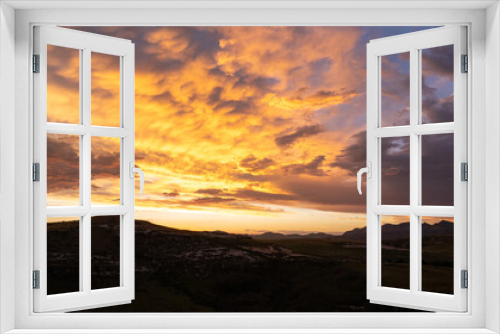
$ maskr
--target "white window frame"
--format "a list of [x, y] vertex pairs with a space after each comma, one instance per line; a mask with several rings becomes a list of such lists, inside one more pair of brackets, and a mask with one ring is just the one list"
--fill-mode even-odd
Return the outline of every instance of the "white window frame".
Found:
[[[134, 210], [135, 188], [132, 170], [135, 164], [135, 140], [134, 75], [135, 57], [134, 44], [128, 40], [57, 27], [43, 26], [34, 26], [34, 53], [39, 55], [39, 73], [33, 76], [34, 90], [34, 148], [34, 162], [39, 163], [40, 180], [33, 184], [34, 216], [33, 223], [34, 239], [33, 258], [34, 270], [39, 270], [39, 288], [34, 290], [34, 312], [66, 311], [77, 310], [128, 303], [135, 298], [134, 278], [135, 214]], [[80, 120], [79, 124], [72, 124], [47, 122], [47, 45], [71, 48], [79, 51], [80, 61]], [[79, 217], [79, 291], [51, 295], [47, 294], [47, 217]], [[77, 206], [47, 206], [47, 134], [78, 135], [79, 144], [79, 168], [80, 174], [79, 187], [79, 202]], [[91, 286], [91, 233], [92, 216], [119, 216], [120, 232], [119, 286], [93, 290]], [[119, 110], [115, 110], [120, 119], [120, 127], [94, 126], [91, 121], [91, 81], [92, 63], [91, 58], [93, 52], [115, 56], [119, 59], [120, 97]], [[92, 139], [100, 137], [117, 138], [119, 142], [120, 158], [120, 205], [91, 205], [91, 170]]]
[[[500, 19], [497, 1], [406, 1], [402, 2], [378, 1], [320, 1], [270, 2], [244, 1], [233, 4], [231, 9], [221, 9], [225, 5], [218, 1], [194, 2], [125, 2], [101, 1], [55, 2], [43, 1], [5, 1], [0, 4], [0, 141], [1, 194], [15, 194], [7, 199], [2, 195], [0, 229], [0, 331], [15, 329], [14, 333], [36, 333], [38, 328], [67, 334], [83, 328], [88, 333], [98, 333], [113, 329], [127, 329], [127, 333], [144, 333], [147, 329], [166, 329], [161, 332], [250, 332], [283, 332], [350, 333], [492, 333], [500, 331], [500, 229], [498, 222], [500, 218], [500, 175], [498, 168], [500, 161], [500, 96]], [[32, 40], [32, 26], [36, 24], [79, 25], [336, 25], [438, 25], [459, 24], [468, 26], [470, 65], [468, 101], [470, 111], [468, 120], [470, 167], [468, 215], [470, 241], [468, 245], [470, 277], [468, 293], [469, 307], [467, 313], [414, 313], [392, 314], [348, 313], [203, 314], [34, 314], [31, 284], [32, 206], [32, 184], [30, 180], [32, 149], [32, 118], [30, 60]], [[121, 5], [132, 9], [115, 9]]]
[[[386, 305], [403, 306], [426, 310], [443, 310], [464, 312], [467, 308], [467, 290], [461, 287], [461, 270], [467, 270], [467, 189], [468, 183], [461, 180], [461, 163], [467, 163], [467, 134], [466, 127], [467, 105], [467, 73], [462, 73], [461, 55], [467, 55], [466, 27], [460, 26], [449, 26], [372, 40], [367, 46], [367, 160], [371, 175], [367, 181], [367, 298], [372, 302]], [[422, 249], [421, 220], [423, 216], [434, 217], [454, 217], [453, 278], [453, 295], [422, 291]], [[454, 121], [447, 123], [436, 123], [422, 124], [422, 50], [451, 44], [453, 48], [453, 60]], [[436, 206], [422, 205], [422, 150], [421, 135], [436, 135], [453, 133], [453, 172], [454, 206]], [[401, 289], [386, 287], [381, 284], [382, 270], [381, 233], [382, 216], [408, 216], [410, 225], [409, 289]], [[401, 126], [382, 126], [384, 116], [381, 109], [382, 79], [382, 56], [401, 54], [405, 52], [409, 52], [409, 124]], [[381, 152], [382, 140], [391, 137], [404, 137], [409, 139], [409, 205], [383, 205], [382, 200], [382, 159]]]

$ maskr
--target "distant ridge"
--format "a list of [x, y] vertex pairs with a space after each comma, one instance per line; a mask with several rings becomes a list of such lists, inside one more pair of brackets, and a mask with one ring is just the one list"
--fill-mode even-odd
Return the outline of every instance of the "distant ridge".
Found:
[[327, 234], [322, 232], [316, 233], [310, 233], [305, 235], [295, 234], [286, 234], [271, 232], [265, 232], [265, 233], [258, 235], [252, 235], [250, 236], [256, 239], [271, 239], [275, 240], [292, 239], [313, 238], [327, 238], [334, 237], [334, 235]]
[[[431, 225], [426, 223], [422, 224], [422, 236], [436, 236], [453, 235], [454, 228], [454, 224], [451, 222], [446, 220], [442, 220], [438, 223]], [[382, 239], [388, 240], [391, 239], [399, 239], [408, 238], [409, 234], [410, 224], [407, 222], [398, 225], [390, 224], [386, 224], [382, 226]], [[341, 236], [345, 238], [356, 239], [366, 239], [366, 227], [361, 228], [356, 228], [353, 230], [346, 232]]]
[[[216, 238], [250, 238], [264, 240], [308, 239], [344, 238], [362, 240], [366, 240], [366, 227], [360, 228], [356, 228], [339, 235], [335, 234], [329, 234], [321, 232], [305, 234], [306, 235], [296, 234], [286, 234], [274, 232], [265, 232], [261, 234], [242, 234], [230, 233], [218, 230], [212, 231], [195, 231], [178, 229], [156, 224], [145, 220], [135, 220], [136, 232], [144, 230], [155, 231], [161, 231], [178, 234]], [[438, 223], [431, 225], [426, 223], [422, 224], [422, 235], [427, 237], [430, 236], [442, 236], [453, 235], [454, 229], [454, 224], [446, 220], [442, 220]], [[386, 224], [382, 226], [382, 238], [385, 240], [404, 239], [409, 237], [409, 223], [405, 222], [397, 225], [393, 224]], [[66, 221], [62, 224], [49, 224], [51, 230], [63, 229], [67, 228], [68, 224], [78, 224], [78, 221]], [[105, 217], [93, 218], [93, 224], [101, 225], [105, 225], [109, 223], [109, 219]]]

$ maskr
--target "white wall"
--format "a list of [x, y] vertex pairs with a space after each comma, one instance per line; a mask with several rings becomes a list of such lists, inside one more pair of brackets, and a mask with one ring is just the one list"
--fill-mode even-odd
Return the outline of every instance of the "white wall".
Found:
[[[111, 322], [108, 318], [82, 314], [78, 317], [67, 317], [56, 314], [29, 318], [32, 290], [28, 288], [32, 268], [29, 263], [30, 227], [30, 190], [30, 125], [29, 121], [30, 109], [28, 95], [29, 87], [29, 22], [45, 23], [68, 22], [83, 24], [101, 23], [140, 25], [170, 22], [181, 25], [233, 23], [246, 24], [265, 24], [271, 22], [278, 24], [329, 24], [333, 22], [339, 25], [365, 21], [367, 25], [383, 22], [446, 22], [450, 24], [471, 22], [474, 43], [471, 74], [477, 94], [472, 102], [474, 112], [478, 115], [471, 126], [472, 134], [478, 138], [472, 149], [475, 158], [470, 173], [476, 182], [470, 198], [474, 199], [472, 214], [474, 247], [472, 251], [473, 259], [484, 258], [484, 236], [488, 235], [488, 251], [498, 257], [500, 248], [498, 244], [500, 229], [498, 225], [500, 220], [500, 176], [497, 170], [500, 162], [499, 108], [500, 104], [499, 83], [500, 79], [499, 58], [500, 50], [498, 5], [488, 10], [487, 27], [483, 10], [454, 11], [422, 10], [401, 11], [367, 10], [361, 12], [345, 10], [271, 10], [264, 12], [257, 10], [240, 11], [220, 10], [157, 10], [153, 12], [141, 10], [103, 10], [17, 11], [17, 28], [16, 111], [16, 144], [19, 149], [16, 153], [16, 190], [9, 188], [9, 199], [16, 197], [16, 209], [17, 271], [16, 325], [21, 328], [60, 328], [63, 332], [68, 328], [136, 328], [143, 323], [156, 328], [178, 328], [191, 326], [198, 328], [238, 328], [242, 327], [263, 328], [283, 328], [289, 326], [300, 328], [331, 328], [343, 326], [355, 326], [359, 328], [400, 328], [410, 321], [420, 328], [439, 327], [484, 327], [484, 283], [468, 293], [472, 300], [473, 317], [450, 314], [438, 314], [432, 317], [416, 313], [410, 317], [361, 315], [351, 317], [340, 314], [333, 315], [249, 316], [243, 315], [185, 316], [177, 314], [159, 317], [154, 316], [128, 315], [118, 316]], [[496, 286], [500, 275], [500, 262], [488, 267], [488, 300], [489, 328], [499, 331], [500, 287]], [[485, 142], [483, 136], [486, 123], [492, 138], [491, 142], [497, 149], [488, 158], [490, 177], [487, 190], [492, 194], [487, 201], [489, 217], [485, 218]], [[7, 76], [0, 72], [0, 93], [2, 97], [11, 93], [14, 86], [12, 68], [7, 68], [6, 57], [1, 60]], [[484, 32], [485, 27], [490, 34], [488, 47], [495, 49], [487, 55], [491, 66], [487, 68], [489, 101], [485, 109]], [[8, 319], [15, 305], [9, 303], [12, 287], [0, 281], [0, 292], [8, 291], [0, 304], [0, 315]], [[8, 257], [13, 254], [9, 240], [3, 241], [0, 235], [3, 258], [0, 258], [0, 270], [13, 272], [14, 266]], [[471, 280], [484, 282], [484, 261], [472, 261]], [[12, 224], [6, 224], [1, 233], [11, 228]], [[484, 109], [488, 112], [488, 123], [484, 118]], [[7, 109], [0, 102], [0, 113]], [[6, 181], [11, 182], [6, 175], [2, 174]], [[9, 206], [2, 201], [2, 208]], [[486, 234], [484, 229], [485, 225], [489, 226]], [[8, 189], [3, 182], [2, 189]], [[6, 219], [2, 213], [2, 223]], [[13, 134], [13, 127], [8, 130]]]
[[15, 186], [14, 179], [15, 153], [13, 140], [15, 124], [14, 98], [6, 99], [5, 96], [13, 97], [15, 93], [14, 81], [15, 59], [15, 11], [9, 6], [4, 3], [0, 3], [0, 55], [0, 195], [0, 270], [1, 274], [0, 279], [0, 333], [14, 328], [14, 302], [15, 298], [14, 291], [15, 282], [14, 275], [14, 240], [12, 236], [14, 232], [14, 198]]
[[487, 9], [486, 22], [486, 117], [486, 143], [485, 172], [488, 181], [485, 186], [486, 194], [486, 219], [494, 224], [486, 224], [486, 254], [497, 254], [497, 260], [493, 265], [489, 264], [486, 268], [486, 327], [495, 332], [500, 332], [499, 316], [500, 312], [500, 287], [498, 283], [500, 276], [500, 248], [498, 242], [500, 234], [500, 152], [498, 148], [500, 144], [500, 116], [499, 112], [500, 100], [499, 88], [500, 78], [500, 21], [499, 4], [495, 3]]

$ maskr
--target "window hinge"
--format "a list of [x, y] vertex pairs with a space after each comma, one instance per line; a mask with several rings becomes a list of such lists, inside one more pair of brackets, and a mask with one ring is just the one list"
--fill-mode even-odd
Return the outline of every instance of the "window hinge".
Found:
[[32, 284], [33, 289], [40, 289], [40, 271], [38, 270], [34, 270], [33, 273], [33, 278], [32, 276], [33, 282], [33, 286]]
[[40, 180], [40, 163], [35, 163], [34, 162], [33, 167], [32, 174], [33, 172], [32, 179], [35, 182], [39, 182]]
[[34, 54], [33, 57], [33, 73], [40, 73], [40, 55], [36, 54]]
[[468, 164], [466, 163], [461, 163], [461, 181], [468, 181]]
[[468, 73], [468, 55], [461, 55], [461, 73]]
[[461, 288], [463, 289], [467, 289], [468, 287], [468, 271], [466, 270], [461, 270]]

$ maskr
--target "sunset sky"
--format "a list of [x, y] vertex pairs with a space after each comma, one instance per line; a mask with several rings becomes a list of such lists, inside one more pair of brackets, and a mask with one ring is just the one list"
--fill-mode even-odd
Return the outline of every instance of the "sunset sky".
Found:
[[[81, 27], [77, 29], [132, 40], [136, 51], [136, 126], [136, 164], [147, 174], [144, 195], [136, 195], [136, 217], [177, 228], [197, 230], [219, 230], [250, 234], [272, 231], [286, 233], [341, 232], [365, 225], [366, 198], [357, 194], [355, 173], [365, 165], [366, 153], [366, 44], [369, 40], [424, 29], [417, 27]], [[48, 52], [48, 122], [78, 123], [78, 51], [51, 46]], [[48, 139], [48, 205], [76, 205], [78, 201], [78, 136], [50, 135]], [[424, 87], [424, 122], [453, 121], [453, 67], [448, 65], [453, 49], [446, 47], [426, 51], [423, 57]], [[92, 53], [92, 125], [119, 126], [119, 64], [116, 57]], [[424, 139], [424, 183], [428, 185], [423, 195], [424, 204], [453, 205], [453, 192], [448, 160], [453, 157], [452, 135]], [[92, 138], [92, 204], [113, 204], [119, 201], [119, 145], [113, 139]], [[408, 109], [408, 57], [403, 54], [383, 60], [383, 111], [388, 125], [405, 125]], [[408, 204], [408, 141], [404, 138], [393, 138], [383, 143], [383, 204]]]

